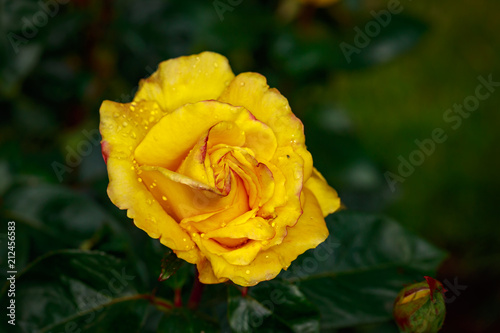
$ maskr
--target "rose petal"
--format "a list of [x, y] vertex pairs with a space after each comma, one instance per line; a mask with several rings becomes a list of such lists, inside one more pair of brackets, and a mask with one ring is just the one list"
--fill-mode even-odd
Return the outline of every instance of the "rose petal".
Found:
[[114, 204], [121, 209], [128, 209], [127, 216], [133, 219], [137, 227], [147, 232], [150, 237], [155, 238], [159, 238], [164, 245], [174, 250], [193, 250], [194, 244], [186, 233], [171, 216], [169, 216], [148, 190], [143, 182], [139, 182], [135, 173], [130, 170], [131, 163], [126, 160], [121, 160], [117, 158], [109, 158], [108, 161], [109, 175], [110, 182], [108, 188], [108, 195]]
[[221, 203], [223, 203], [222, 208], [217, 210], [212, 214], [206, 214], [196, 215], [184, 218], [180, 223], [183, 228], [188, 230], [192, 230], [195, 232], [205, 233], [225, 226], [225, 225], [249, 211], [248, 200], [248, 196], [244, 188], [242, 180], [238, 176], [232, 175], [231, 180], [232, 185], [229, 193]]
[[[276, 147], [274, 135], [268, 127], [256, 120], [251, 113], [241, 107], [237, 107], [215, 101], [204, 101], [185, 105], [165, 116], [150, 130], [135, 151], [135, 157], [140, 164], [160, 166], [174, 171], [181, 163], [198, 140], [212, 127], [221, 121], [234, 122], [244, 131], [247, 138], [252, 138], [256, 128], [267, 135], [266, 145], [252, 147], [256, 155], [272, 156]], [[248, 144], [253, 144], [257, 140], [251, 140]]]
[[216, 189], [188, 177], [161, 167], [149, 166], [142, 166], [138, 168], [141, 170], [140, 177], [167, 213], [179, 221], [185, 218], [208, 213], [220, 211], [230, 206], [231, 202], [231, 198], [222, 194]]
[[315, 196], [321, 208], [322, 212], [325, 217], [339, 209], [341, 204], [341, 201], [337, 193], [333, 188], [329, 186], [325, 179], [317, 169], [313, 168], [312, 176], [309, 179], [305, 184], [305, 187], [309, 189]]
[[304, 144], [305, 140], [302, 123], [292, 112], [286, 98], [280, 94], [278, 90], [269, 88], [265, 77], [256, 73], [242, 73], [235, 77], [235, 78], [217, 100], [237, 106], [243, 106], [253, 114], [256, 118], [269, 126], [273, 131], [277, 139], [278, 146], [292, 146], [304, 160], [304, 179], [308, 179], [312, 171], [312, 159], [309, 153], [305, 148]]
[[204, 52], [197, 55], [185, 56], [165, 61], [159, 64], [158, 70], [147, 79], [141, 80], [139, 89], [135, 96], [134, 101], [140, 101], [145, 100], [152, 101], [156, 101], [165, 112], [169, 113], [186, 104], [205, 100], [216, 99], [234, 77], [232, 71], [226, 58], [219, 54], [211, 52]]
[[[286, 269], [296, 257], [309, 249], [314, 248], [325, 240], [328, 236], [328, 230], [324, 221], [323, 214], [315, 197], [308, 189], [304, 189], [303, 194], [304, 208], [304, 212], [293, 228], [288, 228], [288, 233], [281, 244], [264, 251], [259, 252], [256, 257], [250, 264], [243, 266], [229, 264], [223, 257], [206, 251], [203, 242], [196, 241], [202, 252], [206, 254], [211, 263], [210, 267], [206, 265], [202, 267], [198, 266], [199, 270], [203, 269], [207, 270], [212, 269], [216, 280], [229, 279], [241, 286], [252, 286], [264, 280], [269, 280], [277, 276], [283, 267]], [[210, 276], [212, 272], [203, 272], [200, 276]], [[210, 283], [210, 280], [199, 280], [204, 283]]]

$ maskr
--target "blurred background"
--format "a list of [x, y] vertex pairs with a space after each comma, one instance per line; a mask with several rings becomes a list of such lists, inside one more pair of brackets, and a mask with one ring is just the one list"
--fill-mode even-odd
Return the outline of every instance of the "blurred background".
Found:
[[[90, 248], [103, 237], [102, 222], [107, 213], [124, 222], [126, 216], [111, 204], [106, 194], [107, 176], [98, 141], [99, 107], [104, 98], [119, 102], [131, 102], [140, 79], [149, 76], [162, 60], [209, 50], [226, 55], [235, 73], [254, 71], [267, 76], [269, 84], [288, 98], [293, 111], [304, 121], [308, 146], [318, 168], [338, 191], [348, 209], [385, 214], [449, 253], [437, 276], [454, 295], [448, 305], [448, 315], [442, 332], [500, 332], [500, 227], [498, 209], [500, 182], [499, 126], [500, 84], [499, 1], [361, 0], [313, 1], [308, 4], [293, 0], [271, 1], [240, 0], [192, 1], [73, 0], [0, 1], [0, 186], [2, 220], [18, 221], [18, 269], [47, 250], [71, 247]], [[125, 241], [118, 238], [100, 249], [111, 252]]]

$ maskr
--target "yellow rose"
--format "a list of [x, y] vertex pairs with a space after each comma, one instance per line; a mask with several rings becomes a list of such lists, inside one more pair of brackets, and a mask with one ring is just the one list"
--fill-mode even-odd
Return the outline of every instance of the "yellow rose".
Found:
[[264, 77], [255, 73], [243, 73], [235, 77], [226, 58], [216, 53], [206, 52], [197, 55], [182, 57], [162, 62], [156, 72], [142, 82], [133, 102], [124, 104], [104, 100], [100, 110], [103, 155], [107, 163], [109, 178], [108, 194], [113, 203], [121, 209], [126, 209], [136, 225], [174, 251], [178, 257], [197, 265], [200, 281], [207, 284], [220, 283], [229, 279], [240, 286], [250, 286], [273, 278], [299, 255], [323, 242], [329, 234], [323, 218], [338, 209], [340, 201], [336, 193], [312, 165], [312, 159], [304, 144], [303, 124], [293, 114], [286, 99], [275, 89], [269, 88]]

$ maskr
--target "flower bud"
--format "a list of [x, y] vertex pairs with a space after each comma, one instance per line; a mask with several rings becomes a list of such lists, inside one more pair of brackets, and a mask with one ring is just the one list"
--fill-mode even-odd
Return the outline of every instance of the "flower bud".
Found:
[[393, 314], [399, 328], [402, 333], [435, 333], [442, 327], [446, 313], [444, 297], [443, 294], [445, 291], [442, 284], [438, 281], [430, 277], [425, 276], [426, 281], [408, 286], [401, 291], [396, 298], [394, 305]]

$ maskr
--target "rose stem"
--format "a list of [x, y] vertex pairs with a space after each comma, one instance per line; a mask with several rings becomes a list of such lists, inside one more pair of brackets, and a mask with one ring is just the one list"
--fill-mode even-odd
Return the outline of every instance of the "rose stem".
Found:
[[174, 290], [174, 306], [177, 307], [182, 307], [182, 297], [181, 293], [182, 289], [180, 288], [178, 288]]
[[243, 287], [241, 291], [241, 293], [242, 297], [246, 297], [248, 292], [248, 287]]
[[199, 281], [199, 274], [200, 273], [196, 272], [195, 280], [194, 281], [192, 291], [189, 299], [188, 306], [189, 308], [193, 309], [197, 308], [201, 300], [202, 294], [204, 288], [204, 284]]

